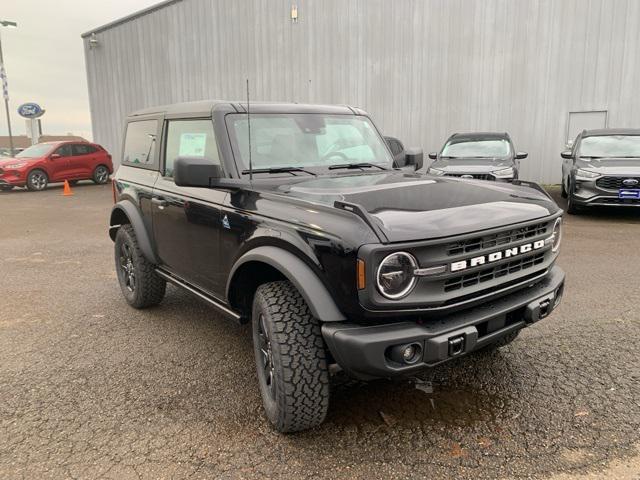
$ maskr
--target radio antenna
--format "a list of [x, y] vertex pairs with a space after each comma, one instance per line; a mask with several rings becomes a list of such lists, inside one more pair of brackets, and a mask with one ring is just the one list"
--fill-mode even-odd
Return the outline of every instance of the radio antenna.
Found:
[[248, 137], [249, 155], [249, 176], [250, 182], [251, 184], [253, 179], [252, 162], [252, 154], [251, 135], [250, 112], [250, 99], [249, 84], [249, 80], [247, 77], [246, 82], [247, 108]]

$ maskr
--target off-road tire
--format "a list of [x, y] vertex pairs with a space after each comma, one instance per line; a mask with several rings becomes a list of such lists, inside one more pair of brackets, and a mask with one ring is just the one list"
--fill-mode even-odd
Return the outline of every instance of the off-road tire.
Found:
[[[155, 266], [146, 259], [140, 250], [132, 225], [126, 224], [119, 228], [116, 235], [114, 251], [117, 277], [124, 297], [131, 307], [140, 309], [157, 305], [162, 301], [166, 290], [166, 281], [155, 273]], [[123, 259], [126, 251], [130, 253], [131, 264], [134, 275], [134, 281], [133, 290], [128, 287], [127, 276], [123, 268]]]
[[45, 171], [38, 169], [30, 171], [27, 177], [26, 185], [29, 191], [41, 191], [46, 189], [49, 180], [47, 175]]
[[[296, 288], [289, 281], [278, 281], [264, 284], [258, 287], [254, 297], [252, 312], [253, 340], [259, 384], [266, 415], [277, 431], [285, 433], [304, 430], [321, 424], [325, 418], [329, 407], [330, 385], [325, 345], [322, 336], [319, 322], [313, 317], [306, 302]], [[269, 376], [265, 367], [264, 355], [260, 347], [260, 326], [261, 316], [268, 338], [272, 369], [271, 388], [267, 383]]]
[[482, 348], [477, 351], [479, 353], [490, 353], [495, 351], [513, 342], [520, 334], [520, 330], [517, 330], [506, 335], [502, 337], [496, 341]]

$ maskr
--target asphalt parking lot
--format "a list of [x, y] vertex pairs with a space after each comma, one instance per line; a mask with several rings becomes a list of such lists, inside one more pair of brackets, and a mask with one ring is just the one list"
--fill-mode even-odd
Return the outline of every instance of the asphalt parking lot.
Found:
[[600, 211], [587, 216], [567, 217], [560, 264], [568, 274], [564, 303], [552, 317], [527, 330], [506, 350], [489, 355], [468, 357], [415, 378], [362, 384], [335, 378], [330, 412], [326, 423], [314, 430], [285, 437], [274, 432], [264, 419], [255, 376], [249, 329], [223, 320], [197, 299], [172, 287], [160, 307], [138, 312], [125, 304], [116, 281], [107, 224], [111, 201], [111, 187], [80, 183], [73, 197], [63, 197], [58, 186], [41, 193], [19, 191], [0, 194], [0, 478], [306, 478], [583, 478], [640, 478], [640, 411], [639, 314], [640, 212]]

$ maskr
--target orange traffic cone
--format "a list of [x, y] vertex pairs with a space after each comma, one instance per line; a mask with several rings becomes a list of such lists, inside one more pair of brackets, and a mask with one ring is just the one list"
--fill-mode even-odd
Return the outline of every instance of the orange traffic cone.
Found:
[[63, 196], [70, 196], [74, 195], [67, 180], [65, 180], [64, 183]]

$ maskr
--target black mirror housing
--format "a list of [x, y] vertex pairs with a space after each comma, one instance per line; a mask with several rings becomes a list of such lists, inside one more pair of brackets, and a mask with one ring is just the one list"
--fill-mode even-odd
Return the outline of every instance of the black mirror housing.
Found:
[[438, 155], [437, 152], [430, 152], [428, 155], [429, 158], [435, 160], [436, 160]]
[[572, 157], [572, 152], [570, 151], [564, 151], [561, 153], [561, 157], [564, 159], [571, 159]]
[[526, 152], [517, 152], [515, 156], [516, 159], [524, 159], [528, 157], [528, 153]]
[[406, 166], [413, 165], [415, 170], [421, 169], [424, 165], [424, 154], [422, 149], [416, 148], [407, 148], [405, 152]]
[[220, 180], [223, 174], [221, 167], [213, 163], [210, 159], [202, 157], [178, 157], [174, 163], [173, 178], [176, 185], [186, 187], [212, 187]]

